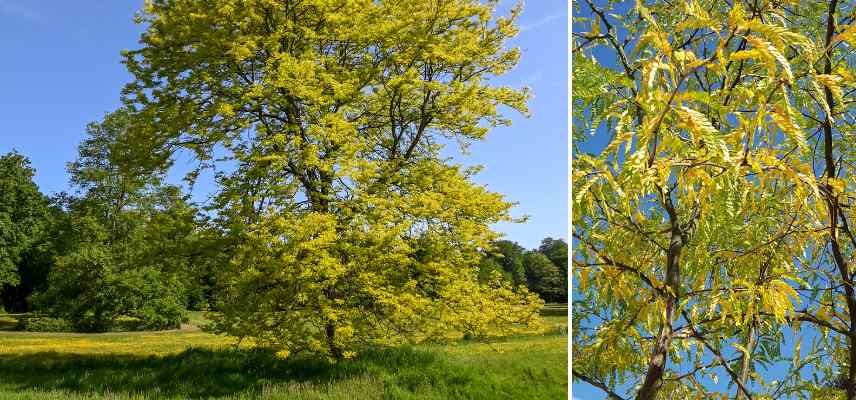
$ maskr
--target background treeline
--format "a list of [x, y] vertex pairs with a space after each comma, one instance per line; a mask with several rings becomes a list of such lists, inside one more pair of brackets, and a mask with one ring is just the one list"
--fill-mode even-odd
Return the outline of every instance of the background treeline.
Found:
[[79, 147], [79, 158], [67, 166], [75, 193], [62, 193], [49, 197], [40, 192], [32, 179], [35, 172], [24, 155], [14, 152], [0, 156], [0, 233], [3, 281], [2, 300], [6, 312], [35, 312], [60, 318], [77, 331], [104, 331], [110, 329], [120, 320], [131, 320], [138, 329], [161, 329], [179, 326], [186, 309], [201, 310], [212, 308], [214, 300], [215, 282], [213, 266], [220, 260], [221, 248], [215, 231], [209, 230], [205, 210], [193, 205], [179, 187], [164, 183], [162, 174], [132, 169], [129, 161], [120, 169], [116, 160], [122, 157], [117, 139], [127, 123], [127, 114], [115, 113], [88, 127], [88, 137]]
[[[25, 156], [14, 151], [0, 156], [0, 274], [4, 283], [0, 295], [5, 311], [15, 313], [29, 312], [50, 318], [22, 318], [32, 329], [67, 330], [94, 332], [132, 327], [136, 329], [165, 329], [179, 326], [187, 310], [218, 310], [218, 294], [224, 295], [223, 286], [228, 284], [228, 276], [217, 273], [227, 267], [230, 251], [237, 239], [224, 233], [210, 209], [193, 203], [180, 187], [165, 183], [164, 174], [146, 169], [127, 155], [121, 142], [130, 117], [126, 112], [116, 112], [106, 116], [102, 122], [88, 125], [87, 138], [80, 144], [78, 159], [67, 166], [74, 192], [48, 196], [40, 192], [33, 180], [34, 170]], [[516, 287], [526, 287], [547, 302], [567, 302], [567, 243], [561, 239], [545, 238], [538, 249], [526, 250], [515, 242], [504, 240], [495, 242], [495, 250], [484, 253], [479, 269], [479, 280], [487, 283], [495, 271]]]
[[564, 240], [548, 237], [543, 240], [537, 249], [527, 250], [515, 242], [507, 240], [500, 240], [495, 242], [496, 252], [489, 253], [484, 257], [480, 265], [480, 279], [485, 282], [493, 271], [497, 271], [516, 286], [526, 286], [528, 290], [536, 293], [546, 302], [566, 303], [568, 298], [568, 246]]

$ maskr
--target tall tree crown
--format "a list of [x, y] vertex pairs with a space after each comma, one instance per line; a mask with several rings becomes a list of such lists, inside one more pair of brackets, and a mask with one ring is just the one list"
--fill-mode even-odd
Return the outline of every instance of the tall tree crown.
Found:
[[[218, 175], [218, 193], [211, 207], [217, 210], [219, 225], [233, 236], [229, 271], [230, 293], [223, 298], [224, 315], [219, 324], [221, 331], [296, 350], [320, 351], [335, 359], [353, 354], [344, 350], [360, 343], [391, 343], [430, 337], [452, 328], [474, 334], [503, 331], [517, 322], [536, 324], [537, 302], [530, 294], [499, 285], [493, 290], [476, 282], [480, 254], [497, 236], [488, 226], [510, 218], [510, 203], [469, 179], [478, 170], [453, 164], [439, 153], [445, 142], [467, 143], [484, 138], [491, 127], [509, 123], [502, 109], [525, 111], [526, 91], [491, 84], [491, 78], [504, 73], [516, 64], [520, 51], [507, 48], [507, 40], [516, 33], [517, 8], [510, 17], [495, 18], [496, 1], [454, 0], [433, 1], [305, 0], [150, 1], [139, 19], [148, 25], [139, 49], [126, 53], [125, 61], [135, 79], [125, 90], [126, 103], [142, 121], [132, 132], [134, 154], [149, 154], [147, 164], [165, 166], [176, 149], [193, 151], [202, 168], [226, 164], [231, 168]], [[486, 303], [493, 312], [479, 315]]]

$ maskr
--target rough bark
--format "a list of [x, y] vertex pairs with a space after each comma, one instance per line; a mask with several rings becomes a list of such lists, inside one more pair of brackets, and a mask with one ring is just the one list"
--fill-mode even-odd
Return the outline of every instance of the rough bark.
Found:
[[[748, 351], [741, 359], [741, 368], [739, 377], [741, 385], [745, 386], [748, 379], [751, 368], [751, 356], [756, 344], [756, 333], [755, 322], [753, 321], [748, 330], [746, 342], [744, 342], [744, 346]], [[738, 389], [736, 399], [739, 400], [747, 400], [747, 395], [743, 391]]]
[[325, 326], [325, 334], [327, 341], [328, 349], [332, 358], [338, 360], [342, 359], [342, 350], [336, 345], [335, 340], [335, 325], [331, 322], [327, 322]]
[[661, 385], [670, 346], [674, 331], [672, 321], [677, 312], [677, 307], [680, 297], [680, 255], [685, 243], [685, 235], [678, 220], [678, 216], [667, 194], [664, 199], [664, 205], [668, 213], [670, 222], [670, 243], [667, 253], [665, 283], [672, 293], [666, 293], [665, 304], [666, 302], [665, 319], [660, 328], [650, 357], [646, 374], [642, 385], [635, 396], [637, 400], [654, 400]]

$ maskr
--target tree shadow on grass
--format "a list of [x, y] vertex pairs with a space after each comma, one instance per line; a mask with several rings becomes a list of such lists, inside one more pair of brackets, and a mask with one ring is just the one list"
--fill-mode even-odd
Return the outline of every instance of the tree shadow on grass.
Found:
[[23, 355], [0, 355], [0, 382], [21, 389], [40, 391], [58, 390], [90, 394], [114, 393], [143, 394], [148, 393], [172, 397], [201, 397], [226, 396], [242, 393], [259, 393], [264, 385], [292, 383], [327, 383], [379, 372], [406, 369], [422, 369], [436, 362], [438, 357], [430, 353], [406, 348], [367, 350], [356, 360], [331, 364], [322, 359], [304, 358], [282, 360], [275, 357], [272, 352], [263, 350], [228, 350], [190, 349], [178, 354], [166, 356], [102, 355], [84, 355], [55, 352], [46, 352]]

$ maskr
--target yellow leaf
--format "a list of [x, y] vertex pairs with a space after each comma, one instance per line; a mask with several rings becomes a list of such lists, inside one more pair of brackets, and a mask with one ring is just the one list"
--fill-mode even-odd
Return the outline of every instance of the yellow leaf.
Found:
[[801, 129], [792, 119], [787, 111], [782, 110], [779, 106], [775, 106], [773, 111], [769, 113], [771, 118], [779, 128], [796, 142], [800, 148], [805, 148], [807, 145], [805, 138]]
[[826, 74], [818, 74], [814, 76], [816, 80], [829, 89], [833, 96], [833, 97], [838, 104], [844, 104], [844, 98], [843, 91], [840, 85], [841, 80], [843, 79], [839, 76]]
[[749, 356], [749, 352], [745, 347], [740, 344], [736, 343], [732, 343], [732, 344], [735, 348], [741, 352], [746, 356]]
[[856, 45], [856, 23], [849, 25], [840, 33], [832, 38], [831, 44], [841, 41], [846, 41], [852, 45]]
[[756, 59], [763, 58], [763, 54], [758, 50], [753, 49], [749, 50], [742, 50], [733, 52], [729, 56], [729, 60], [734, 61], [738, 61], [750, 59]]
[[788, 83], [793, 81], [793, 75], [788, 61], [774, 45], [767, 40], [754, 36], [747, 36], [746, 39], [750, 44], [762, 54], [764, 55], [765, 64], [766, 64], [771, 75], [775, 74], [776, 67], [775, 64], [777, 62], [781, 65]]
[[818, 79], [811, 79], [810, 83], [816, 95], [818, 101], [826, 114], [826, 118], [830, 123], [834, 123], [833, 116], [832, 118], [830, 107], [825, 98], [825, 94], [818, 83]]
[[844, 180], [835, 178], [830, 178], [829, 180], [828, 178], [828, 183], [833, 189], [834, 193], [840, 193], [844, 192], [846, 187], [846, 183]]

